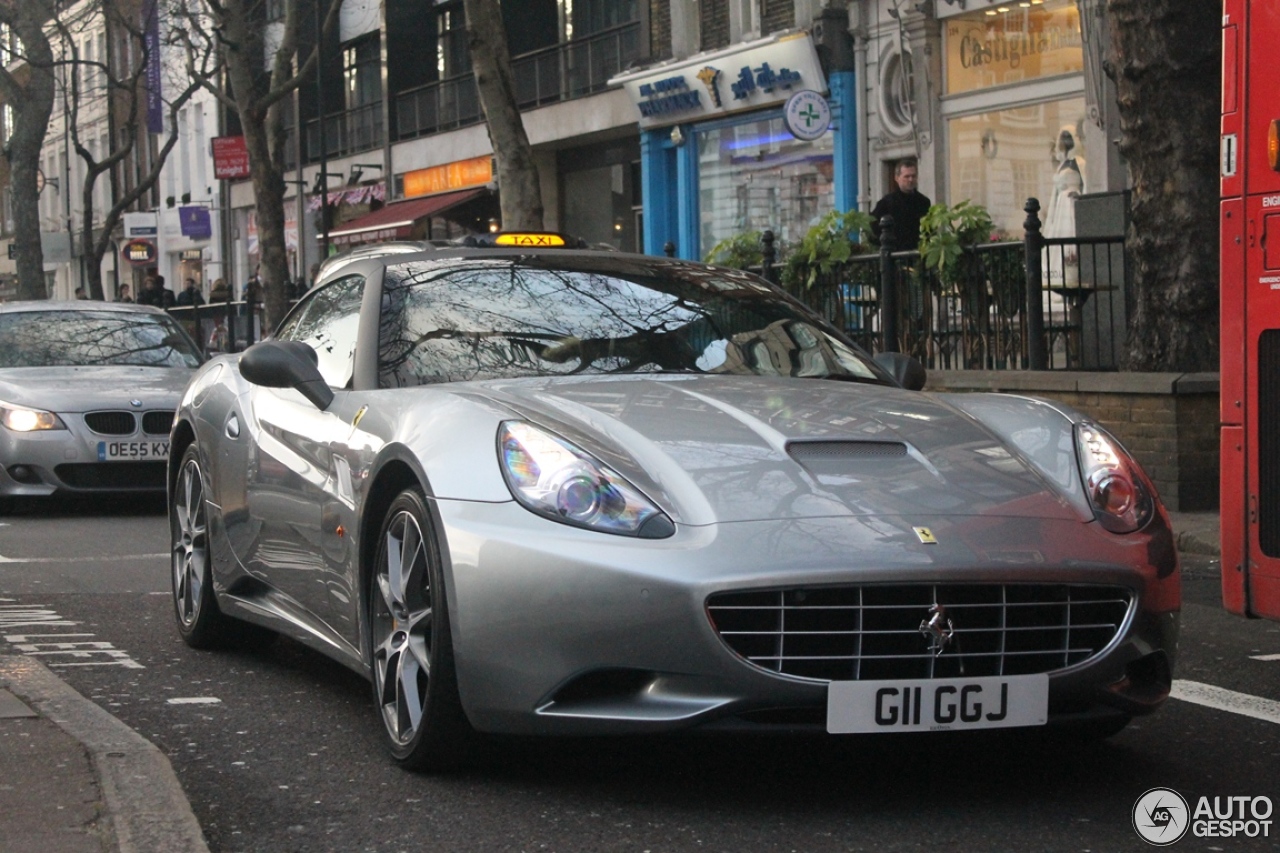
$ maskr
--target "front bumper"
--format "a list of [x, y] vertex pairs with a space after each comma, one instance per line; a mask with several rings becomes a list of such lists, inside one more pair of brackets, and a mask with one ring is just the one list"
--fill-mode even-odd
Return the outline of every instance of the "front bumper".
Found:
[[[156, 454], [162, 447], [167, 454], [169, 434], [152, 434], [137, 430], [131, 433], [106, 435], [94, 433], [75, 415], [60, 415], [68, 429], [19, 433], [0, 427], [0, 497], [37, 497], [55, 494], [85, 494], [123, 492], [164, 493], [167, 455]], [[102, 444], [113, 442], [128, 445], [135, 451], [147, 453], [145, 458], [107, 461]]]
[[[536, 517], [517, 505], [438, 501], [460, 698], [472, 724], [482, 731], [527, 734], [613, 734], [664, 731], [699, 726], [823, 723], [828, 682], [765, 671], [734, 653], [717, 634], [705, 609], [708, 597], [722, 591], [895, 583], [1052, 584], [1113, 585], [1127, 589], [1134, 599], [1115, 638], [1093, 657], [1050, 673], [1050, 719], [1092, 715], [1109, 708], [1129, 715], [1153, 711], [1167, 695], [1176, 655], [1178, 612], [1169, 608], [1167, 584], [1177, 584], [1176, 554], [1171, 565], [1150, 566], [1150, 532], [1116, 537], [1094, 524], [1068, 520], [852, 517], [750, 522], [681, 528], [668, 540], [640, 540], [575, 529]], [[940, 542], [924, 546], [912, 531], [915, 526], [930, 526]], [[1158, 600], [1165, 612], [1149, 609]]]

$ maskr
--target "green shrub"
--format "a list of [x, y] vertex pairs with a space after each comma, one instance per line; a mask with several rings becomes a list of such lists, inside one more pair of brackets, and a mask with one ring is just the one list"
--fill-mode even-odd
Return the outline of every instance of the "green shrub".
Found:
[[966, 200], [949, 207], [943, 204], [933, 204], [921, 220], [919, 249], [924, 267], [935, 269], [940, 279], [945, 282], [954, 281], [960, 270], [964, 249], [982, 243], [990, 242], [994, 229], [993, 221], [985, 207]]
[[873, 221], [868, 213], [855, 210], [843, 212], [833, 210], [825, 215], [809, 229], [789, 256], [783, 269], [782, 283], [789, 288], [811, 288], [819, 276], [827, 275], [854, 256], [871, 251], [865, 238], [870, 235]]

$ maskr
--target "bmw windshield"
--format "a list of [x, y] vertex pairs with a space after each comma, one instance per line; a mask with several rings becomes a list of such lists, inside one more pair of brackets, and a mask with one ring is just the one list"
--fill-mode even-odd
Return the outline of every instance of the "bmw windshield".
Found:
[[175, 368], [195, 368], [202, 360], [197, 347], [173, 320], [164, 315], [141, 312], [84, 309], [73, 311], [59, 310], [0, 313], [0, 368], [127, 365]]
[[746, 273], [654, 258], [565, 254], [401, 263], [388, 266], [380, 325], [379, 368], [382, 388], [467, 380], [561, 375], [665, 372], [826, 378], [888, 383], [892, 380], [862, 351], [839, 335], [832, 326], [760, 279]]

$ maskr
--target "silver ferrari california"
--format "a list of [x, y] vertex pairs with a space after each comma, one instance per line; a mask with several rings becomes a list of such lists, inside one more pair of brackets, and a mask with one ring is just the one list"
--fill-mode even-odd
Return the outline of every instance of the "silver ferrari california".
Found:
[[181, 326], [157, 308], [81, 300], [69, 302], [37, 301], [0, 304], [0, 504], [37, 496], [123, 492], [165, 492], [170, 427], [183, 390], [204, 358]]
[[449, 768], [467, 760], [485, 733], [557, 735], [648, 733], [695, 728], [882, 733], [1048, 726], [1092, 736], [1111, 734], [1167, 698], [1176, 651], [1181, 577], [1167, 515], [1142, 468], [1105, 429], [1060, 404], [1006, 395], [926, 393], [919, 363], [896, 354], [871, 359], [822, 318], [754, 275], [657, 257], [543, 246], [555, 237], [503, 235], [515, 248], [480, 246], [358, 258], [325, 278], [289, 313], [270, 340], [205, 364], [188, 387], [174, 423], [169, 471], [173, 598], [182, 639], [199, 648], [284, 633], [367, 676], [390, 754], [408, 769]]

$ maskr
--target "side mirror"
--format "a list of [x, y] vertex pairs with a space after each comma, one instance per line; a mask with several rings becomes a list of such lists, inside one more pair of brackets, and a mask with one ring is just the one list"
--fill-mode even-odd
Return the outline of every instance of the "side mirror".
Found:
[[319, 372], [317, 355], [311, 347], [301, 341], [264, 341], [249, 347], [242, 355], [239, 364], [241, 375], [251, 383], [265, 387], [295, 389], [322, 411], [327, 409], [335, 396]]
[[906, 354], [895, 352], [881, 352], [874, 356], [875, 362], [892, 375], [895, 380], [903, 387], [908, 390], [918, 391], [923, 389], [926, 383], [927, 375], [925, 369], [918, 360]]

